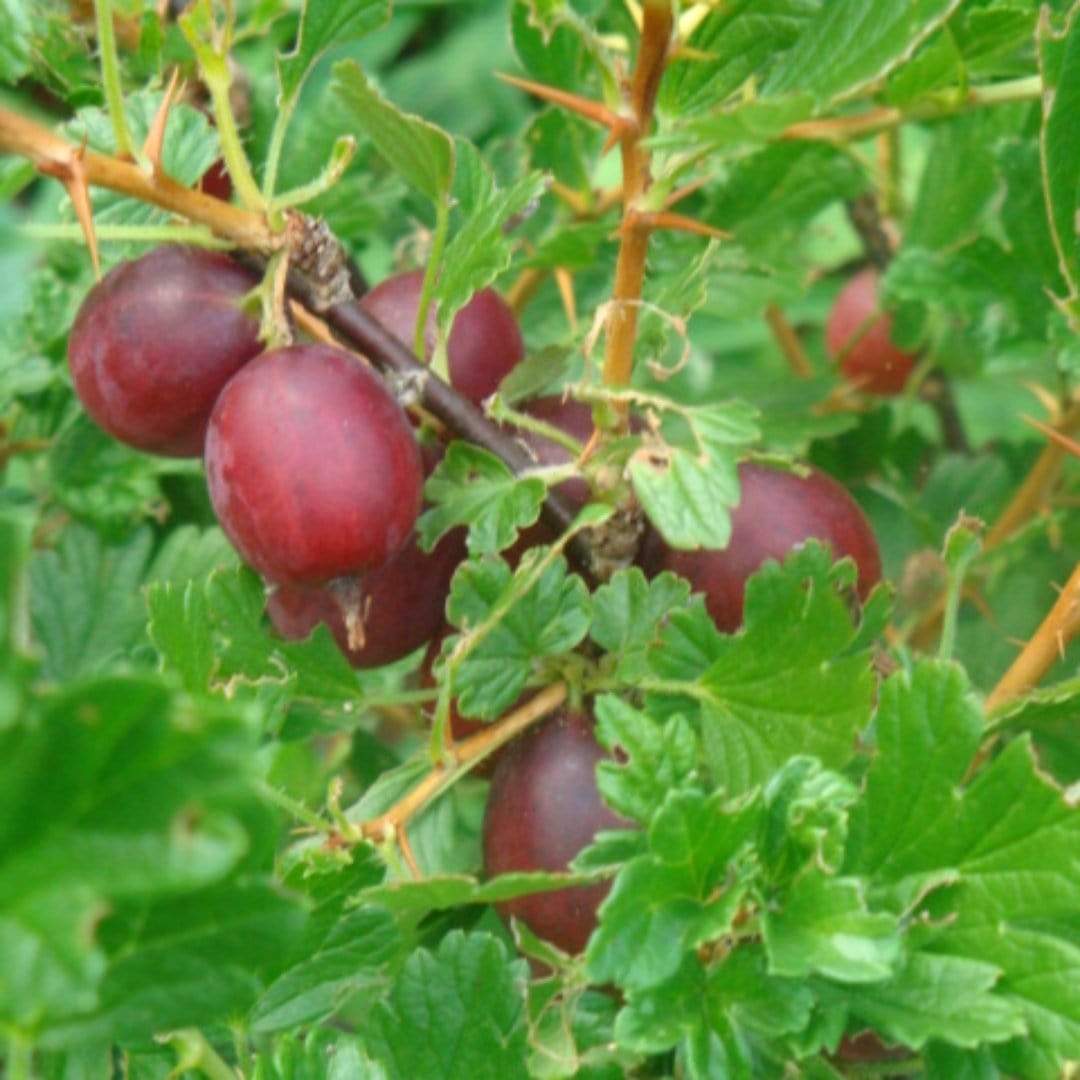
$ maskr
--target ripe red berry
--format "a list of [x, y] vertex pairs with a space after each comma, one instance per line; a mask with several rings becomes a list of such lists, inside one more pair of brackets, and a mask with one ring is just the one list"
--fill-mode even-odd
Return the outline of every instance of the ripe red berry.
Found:
[[288, 640], [305, 639], [320, 622], [327, 625], [343, 654], [354, 668], [367, 669], [392, 663], [410, 654], [437, 634], [445, 617], [445, 605], [453, 573], [466, 555], [463, 533], [457, 530], [443, 538], [429, 554], [421, 550], [413, 533], [404, 548], [383, 565], [367, 573], [360, 579], [360, 611], [364, 644], [354, 649], [349, 646], [347, 629], [340, 602], [329, 587], [278, 586], [268, 598], [267, 611], [276, 630]]
[[839, 363], [844, 377], [871, 393], [887, 396], [895, 395], [902, 391], [915, 365], [915, 356], [900, 349], [891, 339], [892, 319], [888, 313], [882, 312], [878, 304], [879, 275], [873, 268], [867, 268], [854, 276], [840, 292], [829, 315], [826, 328], [826, 341], [830, 353]]
[[134, 261], [118, 265], [90, 290], [80, 309], [69, 337], [68, 358], [76, 392], [90, 416], [115, 438], [141, 450], [169, 456], [197, 456], [202, 453], [207, 422], [216, 399], [227, 381], [262, 349], [257, 320], [241, 310], [240, 300], [256, 285], [256, 277], [221, 253], [179, 246], [163, 246]]
[[[363, 645], [351, 649], [340, 600], [329, 587], [278, 586], [269, 597], [267, 611], [275, 628], [285, 638], [296, 641], [307, 637], [320, 622], [327, 625], [343, 654], [355, 668], [371, 668], [398, 661], [438, 635], [444, 625], [446, 600], [453, 574], [466, 555], [464, 528], [458, 528], [445, 535], [430, 553], [420, 550], [415, 531], [402, 549], [384, 565], [362, 576], [360, 588]], [[442, 454], [422, 448], [425, 475], [430, 475]]]
[[[459, 393], [478, 405], [496, 391], [500, 382], [524, 356], [524, 343], [514, 313], [494, 290], [486, 288], [477, 292], [456, 314], [448, 337], [447, 354], [450, 382]], [[360, 302], [363, 308], [411, 349], [423, 279], [423, 271], [412, 271], [387, 278], [364, 296]], [[435, 344], [435, 310], [431, 306], [425, 326], [425, 359], [430, 358]]]
[[206, 467], [211, 500], [224, 530], [244, 558], [265, 577], [279, 584], [316, 585], [338, 577], [361, 575], [386, 563], [406, 543], [420, 509], [423, 479], [420, 455], [408, 418], [377, 375], [345, 351], [322, 345], [298, 345], [274, 350], [237, 374], [222, 392], [212, 414], [206, 439]]
[[728, 546], [721, 550], [678, 551], [668, 548], [654, 532], [647, 539], [641, 562], [650, 575], [667, 569], [687, 579], [695, 592], [704, 592], [706, 607], [718, 628], [729, 633], [741, 626], [746, 580], [768, 559], [782, 560], [795, 548], [812, 537], [829, 545], [835, 557], [852, 556], [858, 569], [857, 591], [864, 599], [882, 575], [878, 543], [863, 513], [850, 494], [827, 474], [812, 468], [804, 475], [746, 461], [738, 467], [742, 498], [732, 514], [732, 530]]
[[219, 158], [208, 168], [201, 178], [198, 185], [199, 190], [206, 194], [225, 201], [231, 200], [233, 189], [231, 178], [223, 160]]
[[[595, 771], [598, 761], [610, 755], [595, 741], [591, 716], [562, 709], [507, 747], [497, 764], [488, 799], [483, 828], [484, 866], [486, 876], [525, 871], [565, 871], [574, 857], [602, 830], [624, 828], [630, 824], [603, 804], [596, 786]], [[573, 955], [583, 950], [596, 923], [596, 912], [611, 885], [607, 882], [524, 896], [497, 906], [503, 918], [518, 917], [536, 934]]]

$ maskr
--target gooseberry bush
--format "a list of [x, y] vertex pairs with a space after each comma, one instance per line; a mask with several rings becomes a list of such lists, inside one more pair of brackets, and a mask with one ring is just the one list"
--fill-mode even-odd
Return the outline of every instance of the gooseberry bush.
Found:
[[462, 0], [446, 5], [372, 0], [0, 0], [0, 863], [0, 1069], [10, 1079], [616, 1078], [1067, 1077], [1080, 1063], [1080, 683], [1072, 641], [1080, 630], [1080, 236], [1080, 5], [1073, 0]]

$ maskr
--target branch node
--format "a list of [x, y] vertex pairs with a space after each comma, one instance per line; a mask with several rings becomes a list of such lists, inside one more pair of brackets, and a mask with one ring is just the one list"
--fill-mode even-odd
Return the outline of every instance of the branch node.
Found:
[[342, 245], [324, 221], [298, 212], [290, 212], [287, 216], [287, 238], [291, 265], [305, 275], [314, 287], [313, 306], [318, 313], [324, 313], [330, 308], [353, 299], [350, 277], [349, 259]]

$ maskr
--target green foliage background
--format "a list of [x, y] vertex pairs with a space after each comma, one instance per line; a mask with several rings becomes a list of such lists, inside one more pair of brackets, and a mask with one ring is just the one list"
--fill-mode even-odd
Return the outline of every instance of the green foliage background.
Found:
[[[1077, 467], [1069, 460], [1053, 496], [1022, 531], [974, 558], [952, 529], [960, 514], [995, 521], [1044, 445], [1026, 421], [1075, 394], [1080, 320], [1080, 7], [1064, 0], [736, 0], [697, 9], [661, 85], [652, 145], [657, 193], [700, 184], [679, 210], [730, 234], [727, 240], [657, 232], [650, 251], [633, 399], [662, 416], [668, 470], [643, 469], [636, 441], [604, 449], [657, 523], [688, 546], [726, 541], [737, 461], [753, 450], [816, 462], [850, 487], [879, 535], [888, 580], [857, 614], [847, 604], [854, 569], [812, 544], [752, 578], [743, 631], [721, 635], [682, 582], [627, 569], [592, 592], [557, 550], [544, 548], [513, 572], [498, 556], [536, 516], [548, 477], [521, 480], [475, 447], [455, 445], [430, 486], [425, 539], [466, 521], [471, 558], [456, 574], [447, 612], [456, 634], [444, 648], [440, 708], [453, 688], [466, 715], [494, 720], [527, 689], [565, 677], [594, 700], [599, 740], [622, 755], [598, 769], [602, 796], [635, 827], [600, 835], [567, 874], [478, 879], [485, 781], [465, 777], [409, 825], [423, 879], [412, 880], [395, 846], [327, 842], [387, 809], [431, 769], [439, 748], [417, 706], [414, 657], [383, 671], [353, 672], [323, 629], [301, 644], [279, 641], [264, 618], [264, 586], [230, 549], [211, 513], [199, 462], [147, 458], [110, 440], [79, 409], [65, 363], [67, 331], [94, 277], [63, 190], [14, 156], [0, 158], [0, 1022], [5, 1076], [209, 1078], [826, 1077], [871, 1075], [834, 1054], [842, 1037], [869, 1030], [904, 1048], [895, 1076], [1053, 1078], [1080, 1059], [1080, 684], [1069, 652], [1039, 691], [986, 718], [981, 704], [1078, 560]], [[242, 136], [258, 180], [289, 110], [275, 194], [311, 184], [351, 135], [358, 151], [337, 182], [303, 205], [326, 220], [372, 281], [423, 262], [446, 227], [437, 298], [442, 328], [477, 287], [559, 267], [571, 272], [579, 320], [568, 320], [550, 275], [522, 314], [529, 360], [506, 387], [508, 400], [569, 384], [598, 401], [592, 317], [610, 295], [619, 219], [596, 202], [620, 177], [602, 132], [493, 78], [504, 70], [615, 104], [636, 40], [631, 5], [601, 0], [464, 0], [450, 4], [369, 0], [237, 0], [234, 56], [248, 88]], [[0, 0], [0, 104], [106, 152], [116, 149], [91, 27], [58, 0]], [[822, 326], [835, 296], [865, 254], [844, 207], [871, 192], [894, 210], [902, 238], [884, 281], [900, 340], [921, 352], [919, 375], [905, 395], [848, 412], [823, 408], [840, 382], [825, 355]], [[195, 75], [191, 40], [147, 2], [115, 0], [134, 35], [120, 54], [128, 125], [140, 142], [174, 63]], [[572, 958], [497, 919], [491, 904], [529, 891], [603, 878], [614, 880], [586, 954]], [[169, 234], [166, 214], [105, 191], [93, 194], [105, 268]], [[221, 152], [216, 127], [190, 102], [172, 111], [163, 165], [180, 182], [193, 185]], [[937, 585], [966, 576], [976, 601], [960, 605], [952, 655], [924, 657], [903, 642]], [[852, 118], [880, 108], [889, 141], [784, 138], [792, 124]], [[762, 315], [779, 305], [807, 345], [814, 377], [793, 377]], [[946, 375], [967, 445], [950, 444], [919, 383]], [[997, 751], [973, 777], [968, 769], [990, 731]], [[388, 738], [387, 707], [417, 721]], [[551, 182], [577, 193], [586, 212], [572, 213]]]

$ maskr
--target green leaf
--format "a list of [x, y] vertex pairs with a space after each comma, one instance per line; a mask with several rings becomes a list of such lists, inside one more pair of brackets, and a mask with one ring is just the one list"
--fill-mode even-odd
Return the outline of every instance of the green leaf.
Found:
[[932, 952], [993, 964], [1001, 973], [994, 992], [1023, 1016], [1034, 1051], [1060, 1061], [1072, 1055], [1080, 1037], [1080, 998], [1074, 973], [1080, 968], [1075, 912], [1080, 901], [1080, 812], [1047, 777], [1036, 770], [1027, 738], [1014, 739], [966, 788], [960, 787], [982, 730], [980, 711], [958, 669], [924, 661], [911, 676], [896, 675], [884, 686], [878, 718], [879, 750], [867, 776], [865, 796], [852, 823], [852, 844], [846, 870], [873, 876], [876, 896], [889, 899], [895, 910], [909, 907], [939, 929], [932, 937]]
[[454, 174], [454, 146], [450, 137], [440, 129], [418, 117], [400, 111], [374, 89], [359, 66], [354, 61], [340, 61], [333, 69], [335, 91], [360, 129], [369, 136], [379, 152], [402, 177], [433, 202], [439, 203], [448, 195]]
[[[804, 141], [776, 143], [733, 163], [728, 179], [709, 193], [707, 219], [712, 224], [732, 232], [740, 245], [752, 252], [761, 252], [772, 264], [781, 263], [789, 256], [790, 244], [804, 232], [814, 216], [835, 200], [852, 198], [863, 190], [866, 180], [848, 156], [833, 147]], [[775, 293], [782, 283], [776, 281], [777, 267], [771, 266], [765, 285]], [[745, 299], [737, 295], [732, 315], [745, 309]], [[761, 308], [768, 299], [784, 302], [783, 292], [760, 302]]]
[[604, 695], [597, 699], [594, 710], [597, 740], [608, 749], [621, 751], [617, 761], [601, 761], [597, 768], [597, 785], [606, 803], [625, 817], [647, 824], [673, 788], [693, 782], [699, 758], [698, 738], [683, 717], [675, 717], [663, 725], [612, 695]]
[[234, 570], [240, 563], [239, 557], [219, 527], [201, 529], [194, 525], [179, 525], [170, 532], [156, 552], [146, 575], [147, 584], [167, 583], [181, 585], [191, 580], [204, 578], [217, 569]]
[[570, 886], [587, 884], [595, 880], [595, 874], [547, 873], [536, 872], [504, 874], [487, 883], [462, 875], [438, 875], [419, 881], [392, 881], [368, 887], [356, 896], [359, 903], [385, 906], [391, 912], [414, 914], [472, 904], [494, 904], [528, 894], [559, 890]]
[[[877, 755], [867, 777], [865, 792], [854, 814], [845, 869], [871, 875], [879, 882], [904, 883], [904, 891], [916, 895], [937, 878], [942, 864], [926, 857], [927, 832], [939, 829], [944, 821], [954, 821], [958, 811], [960, 782], [979, 743], [982, 725], [977, 705], [959, 668], [923, 661], [910, 677], [902, 674], [892, 677], [882, 686], [876, 722]], [[934, 867], [928, 879], [908, 880], [911, 864]], [[906, 904], [901, 892], [896, 898], [900, 911]], [[913, 803], [919, 807], [918, 815], [911, 812]]]
[[758, 433], [754, 424], [755, 412], [740, 401], [723, 405], [688, 407], [683, 413], [690, 425], [690, 437], [679, 446], [647, 438], [644, 444], [630, 459], [629, 471], [635, 492], [650, 520], [659, 530], [669, 545], [682, 549], [726, 547], [730, 534], [730, 510], [739, 500], [737, 464], [739, 458]]
[[1043, 95], [1043, 119], [1041, 143], [1044, 172], [1044, 189], [1049, 210], [1050, 224], [1062, 271], [1074, 299], [1080, 294], [1080, 236], [1075, 222], [1080, 204], [1080, 185], [1076, 182], [1080, 169], [1080, 136], [1073, 121], [1080, 106], [1080, 14], [1074, 5], [1065, 31], [1060, 39], [1052, 34], [1045, 10], [1038, 32], [1040, 67], [1046, 88]]
[[850, 1009], [858, 1018], [897, 1042], [918, 1050], [930, 1039], [940, 1038], [954, 1045], [972, 1048], [983, 1042], [1000, 1042], [1025, 1033], [1026, 1028], [1021, 1011], [1015, 1004], [993, 993], [1000, 974], [995, 965], [961, 957], [916, 953], [889, 979], [872, 985], [862, 985], [850, 994]]
[[[506, 188], [498, 189], [490, 176], [481, 196], [468, 208], [466, 219], [457, 225], [440, 262], [440, 273], [436, 284], [435, 297], [438, 302], [437, 317], [441, 333], [448, 333], [454, 316], [478, 290], [487, 286], [510, 265], [512, 246], [505, 229], [507, 222], [524, 211], [539, 198], [545, 188], [544, 179], [537, 173], [530, 173]], [[482, 165], [483, 172], [487, 172], [487, 165]]]
[[112, 901], [202, 888], [221, 879], [247, 851], [248, 835], [234, 814], [246, 799], [253, 740], [233, 708], [205, 705], [196, 711], [156, 680], [114, 677], [71, 687], [25, 711], [20, 723], [0, 733], [0, 935], [6, 960], [0, 982], [0, 1016], [19, 1024], [93, 1008], [105, 962], [97, 939], [97, 924]]
[[307, 75], [323, 53], [333, 46], [358, 39], [378, 28], [390, 18], [390, 0], [305, 0], [302, 7], [296, 46], [292, 52], [278, 58], [278, 71], [282, 99], [287, 102], [295, 99]]
[[790, 977], [806, 977], [815, 973], [848, 983], [874, 983], [894, 973], [901, 956], [900, 929], [896, 915], [872, 912], [867, 909], [864, 884], [857, 879], [831, 877], [814, 869], [799, 878], [785, 894], [777, 910], [766, 910], [761, 920], [770, 973]]
[[971, 238], [978, 229], [981, 216], [997, 190], [993, 151], [995, 142], [1001, 135], [1001, 124], [990, 109], [945, 121], [936, 127], [934, 138], [904, 238], [906, 244], [933, 250], [949, 248]]
[[0, 0], [0, 82], [15, 83], [30, 71], [31, 50], [30, 43], [31, 26], [27, 11], [21, 0]]
[[547, 0], [515, 0], [511, 13], [511, 27], [515, 51], [522, 65], [533, 79], [579, 93], [597, 73], [610, 66], [605, 49], [599, 41], [596, 30], [567, 3]]
[[799, 756], [790, 759], [765, 785], [764, 795], [767, 810], [759, 852], [773, 882], [781, 881], [801, 870], [808, 862], [828, 873], [835, 873], [841, 865], [848, 834], [848, 813], [857, 796], [856, 788], [845, 776], [824, 769], [814, 758]]
[[1000, 1080], [1001, 1075], [996, 1068], [989, 1048], [985, 1047], [975, 1051], [967, 1051], [942, 1043], [932, 1043], [925, 1047], [922, 1057], [926, 1068], [926, 1080]]
[[588, 592], [582, 579], [568, 572], [565, 559], [560, 556], [544, 569], [538, 580], [522, 594], [522, 584], [532, 571], [534, 560], [524, 559], [514, 575], [502, 560], [489, 558], [465, 562], [454, 576], [447, 610], [451, 622], [460, 629], [475, 628], [497, 608], [504, 614], [477, 646], [471, 650], [457, 668], [454, 687], [458, 695], [458, 707], [463, 715], [492, 719], [514, 704], [524, 687], [535, 660], [569, 651], [586, 636], [590, 617]]
[[698, 58], [683, 60], [674, 58], [663, 79], [658, 100], [658, 109], [677, 118], [709, 107], [735, 92], [749, 78], [795, 43], [803, 27], [818, 8], [816, 0], [735, 0], [710, 12], [684, 44], [709, 55], [709, 63], [702, 63]]
[[589, 635], [603, 650], [617, 658], [616, 671], [619, 677], [631, 682], [644, 671], [646, 650], [658, 643], [661, 620], [687, 605], [690, 590], [685, 582], [666, 572], [648, 581], [637, 567], [618, 572], [593, 594], [593, 624]]
[[851, 582], [851, 563], [832, 565], [830, 553], [815, 541], [790, 554], [783, 567], [769, 562], [748, 580], [745, 603], [745, 630], [736, 636], [719, 635], [703, 608], [673, 615], [658, 649], [652, 652], [650, 663], [670, 694], [670, 712], [686, 712], [700, 721], [706, 758], [718, 783], [735, 795], [764, 782], [788, 759], [800, 753], [817, 757], [825, 767], [837, 768], [851, 759], [856, 735], [869, 721], [873, 684], [867, 651], [851, 652], [855, 637], [850, 615], [835, 586], [838, 580]]
[[469, 525], [468, 548], [472, 554], [493, 554], [512, 545], [520, 529], [536, 522], [547, 488], [540, 478], [519, 478], [495, 455], [472, 444], [455, 440], [425, 484], [425, 495], [432, 505], [419, 519], [418, 528], [421, 543], [425, 550], [430, 550], [439, 539], [457, 525]]
[[809, 117], [813, 111], [813, 98], [806, 94], [795, 94], [787, 96], [737, 101], [722, 109], [693, 117], [683, 123], [677, 123], [652, 138], [652, 144], [665, 149], [674, 150], [708, 147], [720, 154], [732, 155], [756, 148], [780, 136], [786, 128]]
[[168, 581], [154, 583], [146, 590], [150, 637], [168, 667], [179, 673], [185, 687], [194, 692], [210, 690], [231, 691], [237, 683], [263, 683], [288, 686], [294, 695], [318, 701], [351, 702], [359, 696], [357, 673], [351, 668], [326, 627], [319, 625], [307, 641], [291, 642], [272, 637], [264, 618], [266, 591], [258, 576], [244, 566], [213, 571], [207, 579], [176, 583]]
[[324, 1027], [310, 1029], [302, 1040], [298, 1034], [283, 1034], [274, 1039], [271, 1050], [265, 1050], [258, 1055], [257, 1062], [250, 1075], [258, 1080], [387, 1080], [387, 1073], [382, 1067], [372, 1061], [360, 1037]]
[[775, 95], [795, 91], [810, 92], [821, 102], [852, 95], [883, 77], [904, 60], [956, 10], [960, 0], [918, 0], [884, 7], [873, 0], [832, 0], [822, 6], [808, 24], [793, 47], [783, 57], [764, 87], [767, 95]]
[[249, 1018], [254, 1032], [269, 1033], [319, 1021], [335, 1012], [355, 994], [382, 984], [386, 968], [403, 951], [402, 935], [389, 912], [372, 908], [363, 908], [343, 913], [327, 930], [320, 940], [309, 934], [305, 947], [312, 950], [270, 985], [254, 1005]]
[[748, 1029], [767, 1036], [777, 1036], [801, 1031], [808, 1023], [815, 1003], [813, 991], [804, 981], [782, 978], [770, 971], [765, 948], [758, 944], [746, 944], [732, 951], [707, 974], [708, 1010], [714, 1015], [723, 1011], [736, 1027]]
[[108, 664], [126, 654], [141, 636], [144, 614], [140, 588], [153, 540], [149, 529], [139, 529], [123, 542], [108, 546], [94, 531], [76, 524], [65, 531], [56, 550], [39, 553], [30, 563], [30, 603], [34, 634], [44, 648], [43, 674], [57, 681], [104, 670]]
[[1005, 194], [1001, 209], [1001, 219], [1012, 249], [1026, 266], [1030, 267], [1045, 286], [1058, 294], [1065, 288], [1047, 213], [1038, 147], [1028, 141], [1013, 137], [1002, 141], [996, 148], [999, 172], [1005, 184]]
[[935, 91], [941, 92], [939, 96], [949, 100], [948, 94], [955, 95], [957, 85], [962, 84], [966, 74], [961, 54], [951, 27], [955, 20], [951, 20], [948, 26], [938, 31], [922, 44], [909, 61], [892, 73], [888, 80], [884, 96], [888, 104], [902, 108], [916, 106], [920, 99], [931, 97]]
[[590, 191], [592, 162], [602, 141], [602, 134], [581, 118], [554, 107], [547, 107], [538, 113], [528, 125], [524, 138], [530, 150], [531, 165], [551, 174], [557, 179], [575, 190]]
[[405, 963], [386, 1000], [379, 1002], [365, 1023], [369, 1048], [392, 1080], [500, 1080], [526, 1077], [525, 962], [511, 961], [502, 943], [488, 934], [455, 931], [445, 936], [435, 951], [417, 950]]
[[159, 1030], [219, 1024], [247, 1011], [262, 988], [264, 977], [276, 970], [295, 947], [305, 918], [296, 898], [284, 895], [273, 883], [261, 881], [232, 881], [214, 888], [175, 899], [167, 899], [130, 917], [135, 932], [127, 938], [102, 979], [99, 1007], [87, 1017], [60, 1025], [50, 1033], [50, 1041], [76, 1045], [96, 1035], [124, 1042], [147, 1042]]
[[620, 871], [600, 910], [600, 922], [587, 947], [586, 958], [590, 978], [599, 983], [613, 981], [630, 990], [657, 986], [677, 973], [685, 954], [729, 931], [745, 888], [735, 866], [758, 825], [762, 809], [757, 799], [733, 805], [720, 791], [709, 796], [694, 790], [672, 790], [655, 816], [648, 830], [649, 853], [632, 859]]

